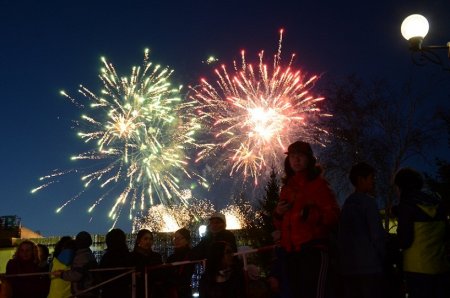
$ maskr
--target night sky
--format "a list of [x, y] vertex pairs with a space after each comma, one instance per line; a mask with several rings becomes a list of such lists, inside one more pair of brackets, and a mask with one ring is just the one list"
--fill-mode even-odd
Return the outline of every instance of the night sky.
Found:
[[[240, 50], [245, 49], [248, 60], [256, 61], [257, 53], [263, 49], [268, 53], [275, 53], [277, 46], [279, 29], [284, 27], [283, 56], [287, 60], [291, 53], [298, 55], [293, 65], [311, 74], [319, 74], [325, 77], [343, 77], [354, 73], [367, 80], [383, 78], [400, 83], [411, 77], [417, 82], [424, 80], [432, 73], [450, 79], [450, 75], [433, 65], [418, 67], [412, 63], [407, 43], [400, 34], [400, 24], [405, 17], [413, 13], [422, 13], [430, 21], [430, 32], [425, 42], [429, 44], [444, 44], [450, 40], [450, 2], [446, 0], [435, 1], [385, 0], [369, 2], [365, 1], [93, 1], [42, 1], [2, 0], [0, 4], [0, 45], [1, 155], [3, 159], [0, 180], [1, 215], [17, 215], [22, 218], [22, 225], [47, 235], [75, 234], [81, 230], [102, 234], [106, 233], [112, 223], [107, 217], [110, 204], [98, 209], [93, 217], [85, 211], [94, 198], [82, 198], [59, 214], [55, 214], [55, 208], [81, 190], [81, 183], [75, 179], [33, 195], [29, 191], [39, 185], [38, 178], [55, 169], [67, 169], [75, 166], [69, 159], [71, 155], [79, 153], [83, 146], [72, 127], [72, 120], [78, 119], [82, 111], [58, 94], [62, 88], [74, 96], [80, 83], [97, 93], [101, 88], [101, 82], [97, 77], [101, 64], [100, 57], [104, 56], [114, 64], [119, 73], [128, 75], [132, 65], [141, 65], [144, 48], [150, 48], [150, 60], [176, 70], [172, 80], [174, 85], [195, 85], [201, 77], [213, 78], [213, 67], [202, 63], [210, 54], [219, 57], [219, 63], [230, 65], [233, 59], [239, 59]], [[430, 99], [438, 105], [450, 102], [448, 83]], [[129, 220], [120, 220], [118, 226], [128, 232], [131, 226]], [[225, 186], [218, 184], [214, 192], [215, 200]]]

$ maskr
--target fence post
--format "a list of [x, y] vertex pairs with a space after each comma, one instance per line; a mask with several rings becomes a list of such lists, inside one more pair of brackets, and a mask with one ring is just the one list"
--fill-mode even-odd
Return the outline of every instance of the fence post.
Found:
[[132, 283], [131, 287], [132, 286], [131, 290], [132, 298], [136, 298], [136, 270], [134, 270], [132, 274]]
[[143, 293], [145, 293], [144, 297], [147, 298], [148, 298], [148, 275], [147, 266], [145, 266], [144, 277], [144, 286], [145, 292]]
[[247, 255], [245, 252], [242, 256], [244, 265], [244, 269], [246, 272], [248, 267], [247, 264]]

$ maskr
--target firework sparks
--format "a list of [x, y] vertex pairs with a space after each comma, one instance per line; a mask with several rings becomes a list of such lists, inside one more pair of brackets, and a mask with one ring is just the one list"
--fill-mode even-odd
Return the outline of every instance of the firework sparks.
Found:
[[[130, 207], [129, 215], [132, 220], [136, 210], [142, 211], [155, 204], [172, 204], [176, 202], [186, 203], [187, 197], [180, 181], [194, 179], [203, 184], [207, 184], [204, 179], [188, 170], [187, 150], [197, 147], [194, 136], [200, 125], [196, 117], [186, 114], [186, 103], [181, 102], [179, 95], [180, 88], [171, 88], [169, 80], [172, 70], [151, 63], [148, 59], [149, 53], [146, 49], [143, 67], [133, 67], [130, 77], [119, 77], [113, 65], [102, 58], [103, 67], [99, 76], [104, 85], [99, 96], [82, 85], [78, 90], [90, 104], [83, 105], [63, 91], [61, 93], [76, 105], [86, 110], [79, 123], [81, 128], [77, 135], [85, 142], [94, 146], [91, 150], [72, 157], [76, 161], [84, 160], [96, 164], [88, 170], [78, 170], [85, 187], [94, 184], [104, 190], [102, 195], [87, 209], [91, 213], [105, 198], [116, 197], [109, 214], [110, 219], [116, 220], [127, 202]], [[65, 174], [61, 171], [60, 174], [49, 175], [42, 178], [44, 184], [31, 191], [33, 192], [52, 184], [47, 180]], [[71, 198], [59, 208], [58, 212], [75, 198]]]
[[208, 201], [190, 198], [189, 206], [182, 204], [168, 206], [164, 205], [158, 205], [152, 206], [144, 216], [135, 218], [133, 225], [133, 233], [145, 228], [157, 232], [173, 232], [182, 227], [192, 227], [197, 223], [206, 219], [210, 214], [214, 213], [214, 206]]
[[262, 222], [262, 218], [260, 212], [255, 209], [248, 201], [240, 199], [235, 198], [233, 202], [221, 210], [219, 211], [226, 216], [227, 229], [236, 230], [240, 229], [244, 229], [252, 227], [260, 227]]
[[216, 83], [210, 83], [206, 80], [202, 79], [199, 86], [190, 87], [191, 92], [190, 99], [197, 102], [197, 113], [203, 124], [210, 129], [211, 135], [215, 138], [214, 142], [200, 150], [196, 161], [202, 160], [214, 155], [221, 165], [228, 165], [230, 177], [237, 173], [242, 173], [245, 180], [252, 176], [256, 185], [260, 175], [271, 166], [281, 164], [281, 159], [286, 148], [292, 141], [301, 138], [311, 142], [318, 142], [320, 133], [324, 131], [314, 124], [319, 117], [329, 115], [321, 113], [317, 103], [325, 98], [311, 95], [309, 91], [319, 77], [313, 76], [308, 78], [299, 70], [292, 69], [293, 55], [287, 65], [281, 66], [281, 59], [282, 29], [280, 35], [278, 50], [274, 58], [272, 67], [265, 64], [263, 50], [259, 55], [259, 62], [255, 67], [246, 61], [245, 54], [242, 50], [240, 68], [235, 61], [233, 72], [229, 72], [224, 64], [214, 72], [217, 76]]
[[230, 206], [226, 209], [221, 211], [225, 216], [226, 217], [227, 229], [230, 230], [237, 230], [242, 229], [245, 225], [244, 216], [240, 213], [238, 209], [232, 206]]
[[202, 63], [210, 65], [211, 64], [216, 63], [219, 59], [214, 56], [210, 56], [204, 61], [202, 61]]

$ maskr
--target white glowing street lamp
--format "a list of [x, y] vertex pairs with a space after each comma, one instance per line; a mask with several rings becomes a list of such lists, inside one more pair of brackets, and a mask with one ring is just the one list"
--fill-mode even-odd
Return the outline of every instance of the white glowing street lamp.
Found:
[[434, 52], [435, 49], [447, 49], [449, 57], [450, 59], [450, 41], [445, 45], [438, 45], [424, 46], [422, 43], [429, 30], [429, 24], [426, 18], [419, 14], [414, 14], [405, 18], [401, 25], [401, 32], [404, 38], [409, 41], [411, 51], [420, 55], [417, 57], [413, 56], [413, 60], [416, 64], [423, 65], [426, 60], [436, 64], [442, 65], [444, 69], [450, 71], [449, 67], [444, 66], [444, 63], [439, 55]]
[[404, 19], [401, 25], [401, 32], [404, 38], [409, 41], [413, 50], [421, 50], [421, 44], [424, 38], [427, 34], [429, 30], [429, 24], [427, 20], [424, 16], [417, 14], [413, 14]]
[[200, 239], [201, 238], [205, 235], [207, 230], [207, 226], [205, 225], [200, 225], [198, 230], [199, 234]]

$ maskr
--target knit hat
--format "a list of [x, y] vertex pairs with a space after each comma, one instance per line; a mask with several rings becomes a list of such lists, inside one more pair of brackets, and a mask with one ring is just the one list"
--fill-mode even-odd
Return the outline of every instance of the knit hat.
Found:
[[213, 214], [212, 214], [209, 219], [210, 220], [214, 218], [217, 218], [221, 220], [226, 224], [226, 218], [224, 214], [217, 212]]
[[92, 244], [92, 240], [91, 236], [88, 232], [84, 231], [82, 231], [77, 234], [75, 239], [77, 248], [87, 248], [91, 246]]

